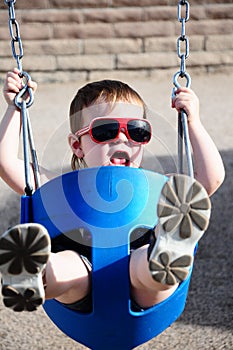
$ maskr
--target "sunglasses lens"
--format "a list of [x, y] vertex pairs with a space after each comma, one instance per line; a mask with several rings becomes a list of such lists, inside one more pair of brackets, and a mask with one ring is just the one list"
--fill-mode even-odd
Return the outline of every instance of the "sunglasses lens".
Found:
[[[91, 129], [91, 134], [93, 139], [98, 142], [105, 142], [110, 140], [114, 140], [118, 136], [119, 132], [120, 124], [117, 120], [113, 119], [109, 119], [98, 119], [94, 120]], [[145, 120], [131, 119], [133, 120], [128, 120], [127, 125], [128, 134], [131, 139], [135, 142], [140, 143], [148, 143], [151, 138], [151, 127], [149, 123]]]
[[147, 121], [143, 120], [130, 120], [129, 122], [128, 120], [127, 126], [129, 135], [133, 141], [140, 143], [147, 143], [150, 141], [151, 137], [151, 129], [150, 125]]
[[109, 140], [115, 139], [117, 137], [119, 129], [119, 125], [118, 121], [110, 119], [97, 119], [93, 122], [91, 132], [93, 139], [97, 141], [98, 142], [105, 142]]

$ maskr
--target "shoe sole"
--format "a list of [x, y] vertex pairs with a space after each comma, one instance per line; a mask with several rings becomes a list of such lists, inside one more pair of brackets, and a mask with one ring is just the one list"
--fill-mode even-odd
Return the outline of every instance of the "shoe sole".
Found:
[[158, 225], [159, 233], [155, 244], [149, 258], [149, 268], [153, 278], [160, 283], [170, 285], [174, 285], [183, 281], [187, 278], [193, 263], [194, 250], [197, 243], [208, 227], [211, 209], [211, 204], [207, 193], [201, 184], [194, 179], [185, 175], [174, 175], [169, 178], [162, 190], [157, 209], [158, 217], [159, 221]]
[[42, 225], [36, 224], [21, 224], [10, 229], [0, 236], [0, 269], [2, 276], [2, 288], [3, 302], [5, 306], [14, 310], [15, 311], [35, 311], [44, 301], [44, 290], [42, 278], [42, 272], [48, 260], [50, 252], [50, 239], [46, 229]]

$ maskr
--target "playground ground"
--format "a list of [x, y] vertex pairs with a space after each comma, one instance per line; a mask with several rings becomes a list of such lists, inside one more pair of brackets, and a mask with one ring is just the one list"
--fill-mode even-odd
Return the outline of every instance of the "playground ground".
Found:
[[[224, 184], [212, 197], [212, 216], [210, 226], [199, 244], [189, 293], [185, 310], [180, 318], [163, 333], [156, 338], [137, 348], [141, 350], [200, 350], [231, 350], [233, 346], [233, 265], [232, 261], [233, 223], [232, 217], [233, 209], [233, 140], [233, 97], [232, 93], [233, 75], [215, 75], [202, 75], [193, 77], [192, 86], [200, 98], [202, 120], [221, 153], [226, 169], [226, 178]], [[70, 155], [66, 142], [65, 136], [68, 132], [67, 114], [69, 104], [77, 89], [84, 83], [79, 82], [70, 84], [40, 85], [37, 93], [35, 102], [30, 112], [40, 162], [45, 166], [58, 171], [65, 171], [68, 167]], [[41, 350], [80, 350], [85, 348], [65, 336], [55, 327], [44, 313], [42, 308], [33, 313], [15, 313], [5, 308], [0, 299], [0, 350], [26, 349]], [[153, 80], [143, 81], [135, 80], [129, 82], [145, 99], [153, 113], [152, 120], [157, 136], [145, 155], [145, 167], [159, 171], [169, 171], [170, 167], [174, 166], [176, 145], [176, 113], [170, 109], [171, 79], [166, 79], [158, 81]], [[19, 197], [15, 194], [0, 180], [0, 233], [19, 221]], [[1, 96], [0, 101], [0, 114], [5, 110], [5, 104]]]

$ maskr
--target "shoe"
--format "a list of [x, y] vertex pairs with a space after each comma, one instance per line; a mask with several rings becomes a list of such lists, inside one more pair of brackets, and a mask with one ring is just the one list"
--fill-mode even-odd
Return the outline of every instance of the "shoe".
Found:
[[48, 260], [50, 252], [50, 238], [45, 228], [39, 224], [20, 224], [10, 229], [0, 236], [0, 271], [2, 275], [2, 292], [4, 305], [16, 311], [34, 311], [44, 302], [45, 296], [42, 277], [42, 273]]
[[162, 190], [157, 209], [158, 219], [159, 221], [156, 230], [158, 234], [155, 241], [151, 243], [148, 251], [149, 269], [154, 280], [160, 283], [170, 285], [174, 285], [185, 280], [188, 276], [193, 263], [194, 251], [197, 243], [204, 233], [208, 226], [211, 209], [211, 204], [207, 193], [201, 184], [194, 179], [185, 175], [174, 175], [169, 178]]

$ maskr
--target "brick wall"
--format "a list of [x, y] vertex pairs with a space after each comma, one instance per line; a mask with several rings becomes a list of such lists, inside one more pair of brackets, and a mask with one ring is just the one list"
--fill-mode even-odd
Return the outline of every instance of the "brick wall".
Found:
[[[177, 0], [17, 0], [15, 4], [16, 18], [20, 26], [20, 31], [24, 50], [23, 69], [27, 71], [38, 81], [68, 81], [74, 79], [89, 80], [104, 78], [156, 77], [165, 73], [175, 73], [179, 68], [180, 63], [177, 57], [176, 48], [176, 42], [181, 30], [181, 25], [177, 19]], [[190, 19], [186, 24], [186, 34], [189, 38], [190, 44], [190, 55], [186, 62], [188, 73], [216, 72], [233, 73], [233, 0], [198, 0], [190, 2]], [[2, 0], [0, 7], [0, 76], [4, 76], [6, 71], [16, 65], [11, 55], [11, 49], [8, 25], [8, 9]]]

